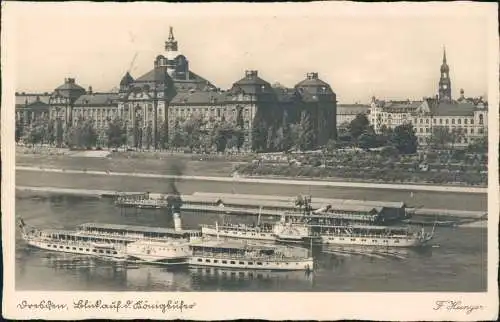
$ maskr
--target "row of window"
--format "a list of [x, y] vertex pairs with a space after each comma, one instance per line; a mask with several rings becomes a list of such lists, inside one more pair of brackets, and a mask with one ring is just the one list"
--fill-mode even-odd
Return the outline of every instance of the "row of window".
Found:
[[[474, 134], [474, 130], [473, 128], [467, 129], [469, 128], [460, 128], [462, 127], [455, 128], [455, 127], [452, 129], [461, 129], [464, 134]], [[431, 131], [432, 130], [428, 127], [424, 128], [418, 128], [418, 132], [421, 133], [430, 133]], [[482, 134], [484, 133], [484, 129], [483, 128], [479, 128], [477, 132], [479, 133], [477, 134]], [[450, 129], [451, 131], [451, 128]]]
[[[197, 261], [199, 263], [206, 262], [204, 263], [209, 263], [218, 264], [220, 260], [214, 259], [215, 260], [207, 259], [203, 260], [202, 258], [198, 258]], [[253, 263], [255, 262], [250, 261], [246, 262], [242, 261], [238, 261], [238, 265], [248, 265], [250, 266], [255, 264]], [[220, 262], [223, 264], [228, 264], [228, 261], [230, 265], [236, 265], [236, 261], [232, 261], [222, 260]], [[262, 262], [258, 261], [256, 262], [255, 263], [256, 265], [261, 266], [271, 264], [268, 262]], [[273, 264], [279, 265], [282, 263], [280, 262], [276, 262]], [[289, 262], [285, 262], [284, 265], [289, 265]], [[296, 263], [297, 266], [300, 263]]]
[[[56, 249], [60, 248], [59, 249], [73, 250], [75, 251], [78, 249], [75, 247], [65, 246], [67, 247], [61, 246], [48, 244], [47, 247]], [[101, 249], [97, 250], [98, 249], [92, 249], [92, 251], [93, 253], [110, 254], [116, 255], [117, 253], [116, 251], [106, 250], [105, 251]], [[84, 251], [84, 248], [78, 248], [79, 251]], [[90, 249], [88, 248], [85, 249], [86, 252], [90, 252]]]
[[[372, 239], [371, 242], [373, 243], [377, 243], [380, 241], [376, 239]], [[333, 241], [336, 239], [333, 237], [329, 237], [328, 239], [329, 241]], [[362, 242], [367, 242], [367, 239], [363, 238], [359, 240]], [[395, 239], [394, 238], [393, 243], [399, 243], [399, 239]], [[354, 242], [358, 240], [355, 238], [352, 238], [349, 240]], [[389, 240], [385, 239], [384, 238], [383, 243], [389, 243]], [[339, 240], [341, 241], [345, 240], [345, 238], [340, 237]]]
[[[450, 124], [451, 121], [451, 124], [462, 124], [462, 119], [456, 119], [456, 123], [454, 119], [444, 119], [444, 123], [442, 118], [439, 119], [439, 124]], [[465, 118], [464, 120], [463, 118], [463, 124], [467, 125], [470, 120], [469, 124], [473, 125], [474, 123], [474, 119], [469, 119]], [[479, 117], [479, 123], [481, 126], [484, 122], [484, 119], [482, 114], [480, 114]], [[425, 118], [425, 124], [429, 124], [430, 123], [429, 118]], [[418, 123], [423, 124], [424, 124], [424, 119], [419, 119]], [[433, 117], [433, 124], [437, 124], [437, 119]]]

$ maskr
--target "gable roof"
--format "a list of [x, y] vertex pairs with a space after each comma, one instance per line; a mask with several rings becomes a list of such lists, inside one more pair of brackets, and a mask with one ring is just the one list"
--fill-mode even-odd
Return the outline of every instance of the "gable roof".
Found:
[[76, 105], [87, 106], [100, 106], [113, 105], [117, 105], [117, 101], [119, 97], [116, 93], [93, 93], [91, 94], [85, 94], [81, 96], [76, 100], [74, 104]]
[[340, 104], [338, 105], [337, 106], [337, 114], [352, 115], [364, 114], [368, 114], [370, 110], [370, 105], [360, 104]]
[[32, 103], [38, 100], [47, 104], [49, 103], [50, 98], [50, 94], [22, 94], [16, 93], [15, 98], [15, 106], [17, 107], [27, 105]]

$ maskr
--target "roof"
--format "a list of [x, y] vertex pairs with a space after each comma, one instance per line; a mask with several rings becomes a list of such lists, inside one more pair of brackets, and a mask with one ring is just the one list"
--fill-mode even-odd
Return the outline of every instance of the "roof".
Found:
[[[199, 192], [195, 192], [192, 196], [221, 199], [248, 199], [256, 201], [256, 202], [264, 200], [273, 201], [282, 201], [294, 204], [296, 197], [294, 196], [272, 196], [264, 195], [242, 194], [227, 194], [221, 193]], [[324, 204], [328, 204], [332, 205], [341, 204], [364, 205], [378, 206], [390, 208], [405, 208], [405, 202], [378, 201], [366, 200], [344, 199], [337, 199], [317, 198], [313, 197], [312, 199], [313, 203], [316, 202]]]
[[370, 105], [360, 104], [341, 104], [337, 105], [337, 114], [345, 114], [350, 115], [365, 114], [369, 113], [370, 109]]
[[191, 244], [194, 246], [210, 248], [214, 248], [237, 249], [244, 249], [249, 247], [253, 248], [266, 249], [276, 249], [277, 247], [271, 244], [267, 245], [262, 244], [248, 243], [244, 241], [238, 240], [224, 240], [210, 239]]
[[438, 104], [431, 104], [431, 114], [438, 116], [471, 116], [474, 114], [474, 110], [476, 109], [475, 105], [469, 102], [463, 103], [455, 103], [441, 102]]
[[50, 94], [46, 93], [42, 94], [22, 94], [16, 93], [15, 98], [15, 104], [17, 107], [33, 103], [35, 101], [39, 100], [44, 103], [48, 104], [50, 99]]
[[223, 92], [193, 90], [195, 91], [188, 91], [180, 92], [171, 100], [170, 104], [208, 104], [220, 102], [225, 102], [227, 94]]
[[41, 101], [37, 100], [25, 106], [24, 107], [24, 108], [31, 109], [41, 109], [48, 110], [50, 106], [50, 105]]
[[424, 101], [388, 101], [383, 105], [384, 109], [391, 110], [405, 110], [412, 111], [418, 108], [423, 102]]
[[273, 87], [273, 90], [279, 102], [287, 102], [291, 103], [295, 101], [298, 97], [298, 96], [297, 92], [295, 88], [275, 87]]
[[86, 223], [78, 226], [84, 228], [98, 228], [112, 230], [119, 230], [147, 233], [153, 233], [175, 235], [181, 235], [193, 233], [199, 233], [199, 230], [185, 230], [177, 231], [172, 228], [150, 227], [145, 226], [125, 225], [116, 224], [96, 223]]
[[127, 72], [123, 77], [120, 82], [120, 86], [126, 86], [133, 82], [135, 81], [128, 71]]
[[85, 94], [81, 96], [75, 101], [74, 105], [94, 106], [117, 105], [117, 101], [119, 97], [118, 94], [114, 93], [93, 93], [91, 94]]
[[266, 81], [259, 77], [257, 71], [253, 70], [254, 71], [246, 71], [244, 77], [233, 84], [231, 91], [236, 93], [241, 92], [248, 94], [274, 94], [273, 88], [271, 87], [270, 83]]
[[154, 68], [141, 76], [134, 81], [134, 83], [139, 82], [155, 82], [166, 83], [172, 81], [172, 78], [168, 75], [166, 67], [156, 67], [158, 68]]
[[66, 78], [64, 84], [61, 85], [55, 89], [53, 95], [57, 96], [58, 95], [68, 98], [75, 99], [86, 92], [84, 88], [76, 84], [75, 79], [73, 78]]

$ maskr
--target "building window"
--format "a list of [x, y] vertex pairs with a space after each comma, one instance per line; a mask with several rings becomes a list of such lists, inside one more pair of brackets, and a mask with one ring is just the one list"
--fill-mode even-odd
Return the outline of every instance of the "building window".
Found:
[[423, 133], [423, 128], [420, 128], [419, 131], [421, 133]]
[[478, 131], [479, 134], [483, 134], [484, 133], [484, 129], [483, 128], [479, 128]]
[[479, 124], [482, 125], [483, 125], [484, 121], [483, 116], [483, 114], [480, 114], [479, 117]]
[[474, 134], [474, 130], [472, 127], [470, 130], [470, 134]]
[[449, 119], [446, 119], [445, 122], [447, 124], [449, 124]]
[[426, 127], [425, 131], [426, 129], [426, 133], [430, 133], [428, 132], [430, 131], [428, 127]]
[[474, 125], [474, 120], [472, 118], [470, 121], [471, 126], [473, 123]]
[[423, 119], [420, 119], [420, 124], [423, 124]]
[[455, 119], [452, 119], [451, 122], [453, 124], [455, 124]]
[[439, 119], [439, 124], [443, 124], [443, 120], [441, 119]]
[[433, 119], [433, 123], [436, 124], [436, 119]]
[[426, 119], [426, 124], [429, 124], [429, 119]]
[[457, 120], [458, 124], [461, 124], [461, 119], [459, 119]]

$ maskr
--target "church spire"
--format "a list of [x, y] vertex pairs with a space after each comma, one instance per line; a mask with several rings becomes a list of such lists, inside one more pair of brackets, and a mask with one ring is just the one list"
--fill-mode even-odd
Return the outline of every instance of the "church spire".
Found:
[[178, 44], [176, 40], [175, 39], [173, 32], [173, 27], [170, 26], [169, 29], [169, 34], [168, 39], [165, 43], [165, 49], [167, 52], [170, 51], [174, 51], [174, 52], [178, 51]]
[[449, 74], [449, 67], [447, 63], [446, 54], [446, 49], [447, 48], [443, 47], [443, 61], [440, 70], [440, 76], [438, 94], [439, 92], [439, 100], [442, 101], [451, 101], [452, 97], [451, 96], [451, 82]]
[[170, 41], [174, 41], [175, 39], [173, 33], [173, 28], [171, 25], [169, 28], [169, 35], [168, 40]]

